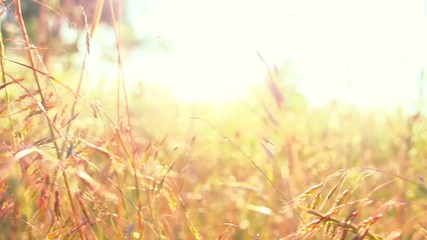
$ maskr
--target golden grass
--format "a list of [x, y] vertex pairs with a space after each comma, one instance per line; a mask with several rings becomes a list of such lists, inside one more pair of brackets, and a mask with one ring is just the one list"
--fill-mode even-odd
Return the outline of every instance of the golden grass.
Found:
[[[121, 69], [120, 51], [117, 56], [117, 92], [97, 93], [97, 100], [85, 91], [83, 74], [75, 73], [74, 79], [66, 79], [50, 73], [36, 57], [38, 48], [31, 48], [19, 7], [20, 1], [16, 0], [17, 14], [27, 47], [28, 59], [12, 60], [14, 56], [2, 55], [3, 82], [1, 86], [0, 123], [0, 238], [13, 239], [243, 239], [422, 239], [427, 237], [425, 162], [426, 142], [426, 117], [421, 113], [408, 117], [399, 111], [388, 113], [379, 111], [365, 112], [335, 102], [321, 109], [311, 109], [293, 88], [285, 85], [273, 70], [267, 78], [267, 84], [253, 91], [249, 98], [220, 109], [213, 106], [199, 104], [189, 105], [174, 103], [171, 99], [147, 97], [136, 89], [127, 92]], [[120, 50], [118, 26], [116, 22], [117, 45]], [[97, 27], [99, 19], [91, 23], [92, 30]]]

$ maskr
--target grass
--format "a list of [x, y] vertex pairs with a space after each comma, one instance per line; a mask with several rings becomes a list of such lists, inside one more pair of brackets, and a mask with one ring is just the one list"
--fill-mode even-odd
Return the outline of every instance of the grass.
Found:
[[[117, 48], [117, 87], [109, 92], [92, 90], [84, 81], [85, 57], [81, 69], [74, 69], [71, 74], [49, 72], [27, 36], [22, 15], [16, 11], [26, 46], [23, 57], [2, 53], [2, 72], [0, 122], [0, 238], [5, 239], [151, 239], [421, 239], [427, 238], [426, 195], [426, 119], [422, 112], [409, 117], [402, 112], [364, 111], [335, 102], [323, 108], [311, 108], [293, 88], [284, 84], [277, 72], [271, 70], [265, 85], [253, 90], [248, 98], [221, 108], [204, 104], [178, 104], [168, 97], [148, 93], [149, 86], [129, 89], [121, 72], [120, 47]], [[90, 24], [92, 35], [98, 24], [97, 19]], [[104, 1], [97, 1], [97, 17]], [[116, 31], [117, 46], [120, 46], [120, 31]]]

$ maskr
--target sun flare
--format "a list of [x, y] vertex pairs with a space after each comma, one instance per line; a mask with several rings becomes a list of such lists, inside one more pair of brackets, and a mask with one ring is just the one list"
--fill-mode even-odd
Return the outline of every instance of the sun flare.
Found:
[[[330, 0], [320, 3], [305, 1], [292, 3], [288, 1], [254, 1], [250, 3], [242, 1], [218, 1], [210, 3], [191, 0], [180, 2], [165, 0], [158, 3], [151, 3], [149, 11], [141, 15], [136, 6], [128, 11], [130, 18], [142, 36], [160, 44], [170, 44], [170, 49], [164, 52], [153, 51], [149, 49], [136, 49], [126, 57], [124, 67], [127, 81], [159, 85], [168, 90], [177, 101], [192, 102], [220, 102], [238, 99], [249, 88], [264, 81], [266, 77], [266, 69], [262, 61], [258, 58], [257, 53], [262, 54], [271, 66], [291, 62], [295, 72], [293, 81], [312, 105], [321, 105], [332, 100], [338, 100], [358, 105], [363, 107], [413, 104], [418, 96], [419, 80], [421, 73], [425, 67], [424, 61], [427, 54], [427, 33], [418, 30], [427, 28], [427, 21], [420, 1], [402, 4], [385, 2], [373, 4], [368, 1], [343, 3]], [[94, 57], [93, 71], [102, 68], [96, 66], [100, 61]], [[388, 89], [380, 93], [375, 90], [369, 91], [365, 89]], [[99, 74], [95, 73], [93, 78], [99, 78]], [[363, 20], [358, 16], [363, 12]], [[395, 15], [403, 16], [396, 20]], [[104, 48], [100, 43], [100, 52]], [[306, 7], [307, 3], [313, 7]], [[385, 10], [383, 4], [388, 5]]]

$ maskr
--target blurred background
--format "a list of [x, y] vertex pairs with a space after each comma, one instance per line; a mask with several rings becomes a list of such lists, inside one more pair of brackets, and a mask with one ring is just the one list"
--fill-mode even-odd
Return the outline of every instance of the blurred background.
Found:
[[[424, 74], [427, 59], [426, 2], [422, 0], [404, 1], [344, 1], [326, 0], [321, 2], [308, 0], [296, 1], [269, 0], [248, 2], [241, 0], [230, 1], [162, 0], [157, 1], [117, 0], [113, 2], [116, 20], [120, 20], [121, 44], [124, 78], [128, 83], [135, 84], [142, 83], [156, 86], [170, 93], [176, 101], [217, 103], [239, 99], [247, 90], [264, 82], [267, 75], [267, 69], [277, 69], [285, 83], [296, 87], [307, 99], [312, 106], [321, 106], [334, 99], [364, 108], [388, 108], [403, 107], [410, 112], [422, 106], [425, 85]], [[68, 52], [71, 60], [62, 58], [52, 62], [54, 68], [81, 64], [81, 59], [72, 54], [79, 51], [81, 57], [87, 48], [85, 30], [90, 28], [84, 21], [85, 15], [90, 26], [96, 1], [63, 0], [59, 1], [50, 1], [47, 8], [35, 3], [23, 2], [24, 15], [28, 20], [27, 24], [34, 37], [34, 41], [46, 58]], [[93, 85], [101, 85], [108, 88], [116, 76], [115, 40], [111, 10], [106, 0], [100, 24], [92, 37], [87, 68], [89, 78]], [[10, 24], [4, 24], [3, 29], [9, 37], [20, 34], [13, 19], [13, 9], [8, 8], [3, 17]], [[43, 50], [43, 46], [50, 48]]]
[[308, 99], [312, 105], [321, 105], [335, 99], [366, 107], [378, 107], [403, 106], [410, 108], [418, 104], [420, 93], [424, 87], [423, 73], [426, 61], [426, 10], [425, 1], [314, 1], [224, 1], [201, 1], [189, 0], [177, 1], [160, 1], [144, 2], [146, 12], [128, 11], [132, 19], [141, 35], [159, 37], [168, 43], [169, 51], [155, 54], [142, 53], [135, 53], [134, 61], [142, 65], [142, 79], [166, 83], [178, 99], [207, 100], [232, 99], [238, 97], [248, 86], [262, 82], [266, 75], [266, 69], [257, 52], [263, 57], [270, 67], [274, 65], [283, 70], [283, 76], [288, 84], [294, 84]]
[[[0, 62], [3, 81], [0, 87], [0, 233], [9, 234], [3, 239], [23, 239], [20, 234], [26, 234], [28, 239], [57, 238], [90, 238], [113, 236], [117, 239], [233, 239], [315, 239], [361, 239], [368, 235], [372, 239], [427, 239], [426, 197], [427, 157], [427, 119], [424, 112], [427, 45], [426, 1], [264, 0], [215, 0], [34, 0], [30, 1], [2, 0], [2, 45], [7, 49]], [[21, 3], [22, 15], [15, 9]]]

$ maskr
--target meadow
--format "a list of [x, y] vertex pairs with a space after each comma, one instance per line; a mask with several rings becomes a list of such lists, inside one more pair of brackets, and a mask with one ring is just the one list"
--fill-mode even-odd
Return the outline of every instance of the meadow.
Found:
[[[426, 214], [427, 120], [422, 110], [409, 114], [404, 109], [382, 110], [365, 110], [335, 101], [323, 107], [312, 107], [296, 89], [284, 81], [280, 71], [269, 69], [265, 82], [250, 90], [244, 98], [221, 105], [205, 103], [182, 103], [175, 101], [165, 90], [142, 84], [130, 85], [121, 73], [120, 48], [116, 48], [117, 79], [106, 88], [87, 83], [84, 54], [80, 54], [79, 63], [62, 70], [50, 70], [43, 57], [43, 49], [33, 45], [27, 33], [22, 13], [15, 11], [22, 35], [19, 44], [1, 40], [0, 129], [0, 239], [300, 239], [427, 239], [427, 219]], [[70, 56], [56, 53], [49, 62], [60, 61]], [[96, 30], [98, 22], [94, 20], [89, 25], [88, 37]], [[90, 55], [90, 45], [88, 40], [85, 53]]]

